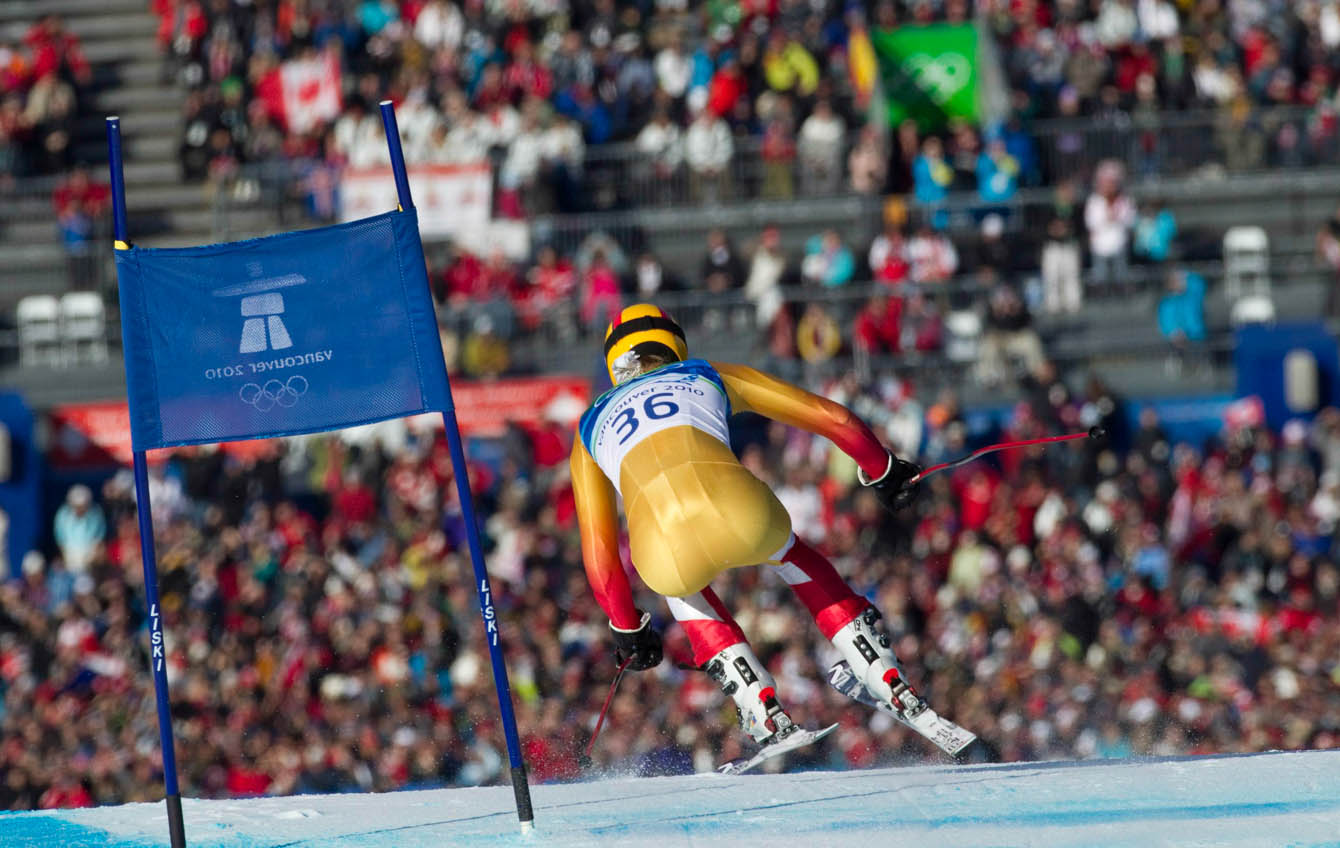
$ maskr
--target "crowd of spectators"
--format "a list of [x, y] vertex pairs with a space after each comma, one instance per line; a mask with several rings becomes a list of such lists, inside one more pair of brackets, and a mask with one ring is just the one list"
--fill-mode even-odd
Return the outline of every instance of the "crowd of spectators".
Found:
[[30, 26], [20, 41], [11, 44], [0, 37], [0, 190], [19, 177], [60, 173], [74, 163], [73, 132], [81, 96], [92, 82], [92, 71], [76, 36], [67, 31], [60, 16], [49, 14], [41, 17]]
[[[442, 256], [430, 250], [430, 275], [438, 298], [450, 364], [471, 376], [487, 376], [536, 366], [523, 350], [544, 356], [556, 340], [565, 344], [602, 332], [611, 314], [630, 302], [655, 300], [693, 330], [734, 332], [785, 370], [787, 363], [826, 363], [838, 355], [873, 356], [942, 353], [948, 344], [945, 321], [962, 312], [976, 316], [968, 335], [982, 338], [975, 377], [992, 386], [1035, 367], [1045, 352], [1033, 318], [1040, 315], [1058, 317], [1077, 312], [1087, 297], [1131, 294], [1147, 282], [1150, 291], [1184, 272], [1176, 216], [1159, 200], [1137, 205], [1125, 191], [1121, 167], [1112, 161], [1100, 166], [1096, 187], [1085, 202], [1073, 180], [1058, 185], [1050, 201], [1029, 207], [1027, 219], [987, 213], [976, 228], [937, 230], [932, 215], [910, 214], [906, 203], [887, 204], [883, 229], [870, 240], [853, 239], [848, 231], [830, 228], [805, 236], [769, 223], [752, 236], [740, 240], [717, 228], [707, 230], [700, 261], [668, 268], [635, 229], [616, 229], [622, 240], [596, 227], [565, 256], [551, 243], [542, 243], [531, 262], [513, 263], [498, 249], [482, 258], [461, 244]], [[466, 346], [481, 334], [487, 337], [485, 362], [475, 362]], [[1205, 340], [1203, 318], [1198, 330], [1177, 336], [1176, 347]], [[1149, 303], [1149, 326], [1155, 323], [1155, 304]], [[1171, 340], [1176, 335], [1164, 320], [1160, 325]], [[1036, 221], [1038, 236], [1027, 230]]]
[[[190, 88], [182, 155], [189, 175], [233, 175], [242, 163], [260, 165], [243, 184], [284, 192], [288, 172], [318, 218], [335, 215], [339, 169], [379, 164], [386, 154], [374, 103], [385, 95], [395, 101], [410, 161], [449, 163], [492, 158], [496, 167], [495, 215], [519, 219], [543, 211], [577, 212], [664, 203], [707, 204], [751, 197], [774, 200], [847, 191], [906, 196], [914, 214], [894, 222], [862, 262], [860, 234], [820, 232], [785, 246], [754, 273], [698, 275], [678, 257], [650, 257], [637, 238], [619, 230], [596, 252], [532, 255], [517, 263], [460, 248], [440, 265], [448, 351], [468, 374], [491, 374], [528, 367], [510, 340], [554, 319], [565, 324], [562, 339], [599, 327], [619, 299], [668, 291], [744, 292], [758, 305], [756, 316], [704, 307], [707, 328], [755, 326], [783, 360], [938, 350], [946, 344], [943, 322], [952, 312], [973, 309], [982, 321], [988, 364], [975, 375], [988, 384], [1005, 379], [1011, 364], [1029, 371], [1040, 356], [1030, 314], [1075, 314], [1089, 295], [1123, 295], [1176, 274], [1182, 238], [1174, 214], [1158, 201], [1138, 205], [1125, 185], [1165, 170], [1218, 163], [1231, 169], [1308, 164], [1333, 156], [1335, 129], [1331, 10], [1307, 4], [1267, 18], [1259, 4], [1076, 3], [808, 4], [554, 3], [516, 7], [483, 3], [244, 4], [162, 0], [160, 39], [175, 71]], [[851, 59], [870, 32], [934, 21], [961, 22], [975, 15], [996, 46], [1010, 105], [982, 126], [955, 120], [930, 132], [910, 121], [893, 127], [878, 119]], [[285, 62], [313, 62], [333, 56], [342, 70], [343, 110], [298, 132], [288, 125], [275, 80]], [[871, 302], [837, 310], [783, 296], [771, 277], [830, 288], [874, 279], [894, 287]], [[942, 297], [926, 283], [970, 279], [973, 296]], [[1193, 336], [1167, 332], [1177, 363]], [[1026, 186], [1047, 187], [1051, 201], [1016, 198]], [[751, 266], [760, 238], [742, 246], [740, 268]], [[1006, 320], [997, 305], [1015, 300], [1024, 307]], [[1203, 110], [1189, 125], [1174, 111]], [[560, 288], [541, 291], [533, 283], [542, 277]], [[602, 144], [628, 142], [617, 155]], [[482, 317], [464, 308], [487, 303]]]
[[[1124, 404], [1097, 380], [1074, 392], [1043, 364], [1025, 384], [1025, 398], [1001, 423], [1009, 439], [1105, 423], [1117, 449], [1082, 443], [1003, 455], [930, 480], [910, 511], [892, 518], [855, 481], [854, 466], [825, 442], [778, 425], [741, 421], [736, 434], [744, 464], [780, 491], [803, 531], [885, 615], [907, 672], [933, 704], [982, 736], [986, 758], [1022, 760], [1324, 748], [1340, 745], [1340, 576], [1332, 554], [1340, 504], [1340, 411], [1271, 432], [1245, 417], [1202, 444], [1174, 443], [1149, 409], [1128, 429]], [[447, 452], [441, 439], [391, 433], [380, 442], [322, 437], [268, 445], [249, 458], [205, 449], [184, 449], [151, 473], [179, 765], [185, 795], [215, 797], [482, 784], [505, 777], [505, 757]], [[154, 799], [161, 790], [132, 488], [125, 470], [92, 493], [76, 486], [55, 518], [55, 546], [24, 558], [20, 576], [0, 586], [0, 808], [58, 807]], [[567, 431], [543, 424], [529, 431], [514, 426], [472, 467], [525, 751], [535, 781], [581, 777], [577, 759], [614, 672], [607, 626], [585, 583], [566, 469]], [[780, 696], [802, 724], [842, 723], [838, 734], [787, 761], [791, 767], [856, 767], [935, 760], [933, 748], [886, 717], [842, 698], [822, 684], [830, 650], [782, 582], [762, 567], [731, 571], [717, 585], [779, 682]], [[730, 703], [707, 676], [666, 664], [624, 679], [595, 752], [596, 773], [655, 774], [705, 770], [742, 750]], [[845, 377], [825, 390], [855, 408], [897, 448], [928, 463], [956, 456], [990, 433], [972, 433], [953, 395], [918, 399], [909, 385]], [[671, 657], [688, 651], [684, 640], [655, 599], [640, 599], [665, 629]]]
[[[908, 193], [933, 206], [951, 191], [975, 192], [984, 204], [1007, 204], [1019, 187], [1087, 177], [1098, 160], [1115, 155], [1142, 178], [1171, 163], [1194, 168], [1212, 160], [1232, 169], [1298, 166], [1333, 160], [1340, 131], [1337, 119], [1334, 51], [1340, 26], [1328, 3], [1304, 3], [1277, 11], [1260, 2], [1175, 4], [1166, 0], [1071, 2], [978, 3], [809, 2], [616, 4], [611, 0], [502, 4], [440, 0], [368, 0], [356, 3], [254, 3], [156, 0], [160, 42], [175, 75], [191, 89], [182, 154], [188, 174], [230, 173], [237, 162], [322, 161], [332, 165], [366, 164], [383, 156], [372, 107], [385, 95], [398, 102], [412, 161], [469, 162], [493, 155], [499, 163], [499, 205], [510, 214], [608, 206], [635, 187], [633, 202], [726, 200], [742, 192], [770, 199], [842, 191]], [[940, 126], [888, 125], [881, 117], [870, 36], [899, 26], [972, 20], [974, 15], [995, 46], [1007, 102], [979, 126], [959, 119]], [[342, 68], [344, 114], [294, 129], [273, 89], [280, 64], [330, 54]], [[637, 156], [618, 158], [616, 175], [601, 187], [584, 180], [610, 163], [600, 156], [583, 163], [584, 146], [630, 141]], [[1167, 116], [1186, 109], [1210, 110], [1214, 120], [1185, 129]], [[1037, 119], [1086, 118], [1036, 135], [1029, 128]], [[350, 118], [369, 121], [367, 134], [333, 128]]]

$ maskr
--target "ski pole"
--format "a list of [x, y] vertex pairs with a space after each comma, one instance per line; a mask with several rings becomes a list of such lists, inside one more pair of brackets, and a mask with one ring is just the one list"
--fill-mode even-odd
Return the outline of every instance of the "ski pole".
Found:
[[998, 443], [984, 447], [962, 458], [932, 466], [923, 470], [909, 481], [909, 485], [920, 481], [933, 474], [958, 468], [988, 454], [1004, 450], [1010, 450], [1043, 444], [1089, 438], [1100, 444], [1107, 438], [1106, 430], [1100, 426], [1094, 426], [1087, 431], [1035, 439]]
[[630, 655], [619, 665], [599, 714], [596, 724], [585, 751], [579, 758], [579, 767], [588, 768], [591, 764], [591, 754], [596, 740], [602, 728], [606, 715], [623, 674], [633, 657]]

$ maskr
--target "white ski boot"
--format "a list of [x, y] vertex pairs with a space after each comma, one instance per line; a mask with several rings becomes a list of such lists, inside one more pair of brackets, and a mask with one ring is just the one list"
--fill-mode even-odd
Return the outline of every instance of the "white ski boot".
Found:
[[926, 738], [951, 757], [959, 758], [977, 740], [975, 734], [938, 715], [905, 681], [880, 620], [880, 613], [871, 606], [836, 634], [831, 640], [845, 658], [830, 668], [829, 682], [837, 691], [855, 700], [888, 713], [896, 719]]
[[872, 606], [868, 608], [836, 633], [831, 640], [843, 657], [855, 677], [875, 700], [891, 707], [891, 712], [906, 720], [911, 719], [926, 709], [927, 705], [905, 680], [896, 657], [890, 646], [890, 640], [883, 628], [879, 611]]
[[780, 704], [776, 696], [775, 680], [763, 666], [747, 643], [737, 643], [722, 650], [702, 667], [721, 686], [723, 691], [735, 701], [741, 727], [759, 744], [765, 746], [778, 742], [799, 729]]

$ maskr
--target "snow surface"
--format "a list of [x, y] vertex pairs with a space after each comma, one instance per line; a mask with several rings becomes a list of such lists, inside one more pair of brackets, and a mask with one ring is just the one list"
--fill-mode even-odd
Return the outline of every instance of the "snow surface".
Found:
[[[533, 788], [537, 828], [529, 835], [519, 834], [509, 787], [222, 801], [185, 800], [186, 834], [191, 845], [227, 848], [514, 846], [652, 845], [657, 848], [767, 845], [926, 848], [933, 846], [1340, 846], [1340, 751], [1138, 761], [1100, 761], [928, 767], [727, 777], [704, 775], [648, 779], [626, 778]], [[0, 847], [139, 848], [166, 844], [166, 816], [162, 803], [103, 808], [0, 815]]]

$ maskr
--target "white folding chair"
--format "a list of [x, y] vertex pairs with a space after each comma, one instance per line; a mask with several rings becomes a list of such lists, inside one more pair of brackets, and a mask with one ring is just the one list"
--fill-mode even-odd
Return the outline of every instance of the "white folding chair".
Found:
[[1261, 295], [1243, 297], [1235, 302], [1231, 310], [1230, 319], [1231, 324], [1235, 327], [1251, 324], [1266, 324], [1274, 322], [1276, 314], [1273, 302], [1270, 297]]
[[946, 336], [944, 349], [946, 357], [952, 362], [974, 362], [977, 358], [983, 327], [982, 319], [977, 313], [969, 310], [949, 312], [945, 319]]
[[[108, 359], [105, 309], [101, 296], [92, 292], [69, 292], [60, 298], [62, 350], [62, 359], [65, 364], [75, 364], [85, 361], [95, 364], [105, 363]], [[87, 351], [87, 358], [81, 357], [81, 351]]]
[[1227, 301], [1233, 302], [1244, 296], [1270, 296], [1269, 257], [1269, 239], [1264, 229], [1258, 226], [1239, 226], [1231, 228], [1225, 233], [1223, 244], [1225, 286], [1224, 290]]
[[32, 295], [18, 300], [15, 313], [20, 350], [20, 361], [24, 366], [45, 365], [58, 365], [60, 360], [59, 304], [56, 298], [48, 295]]

